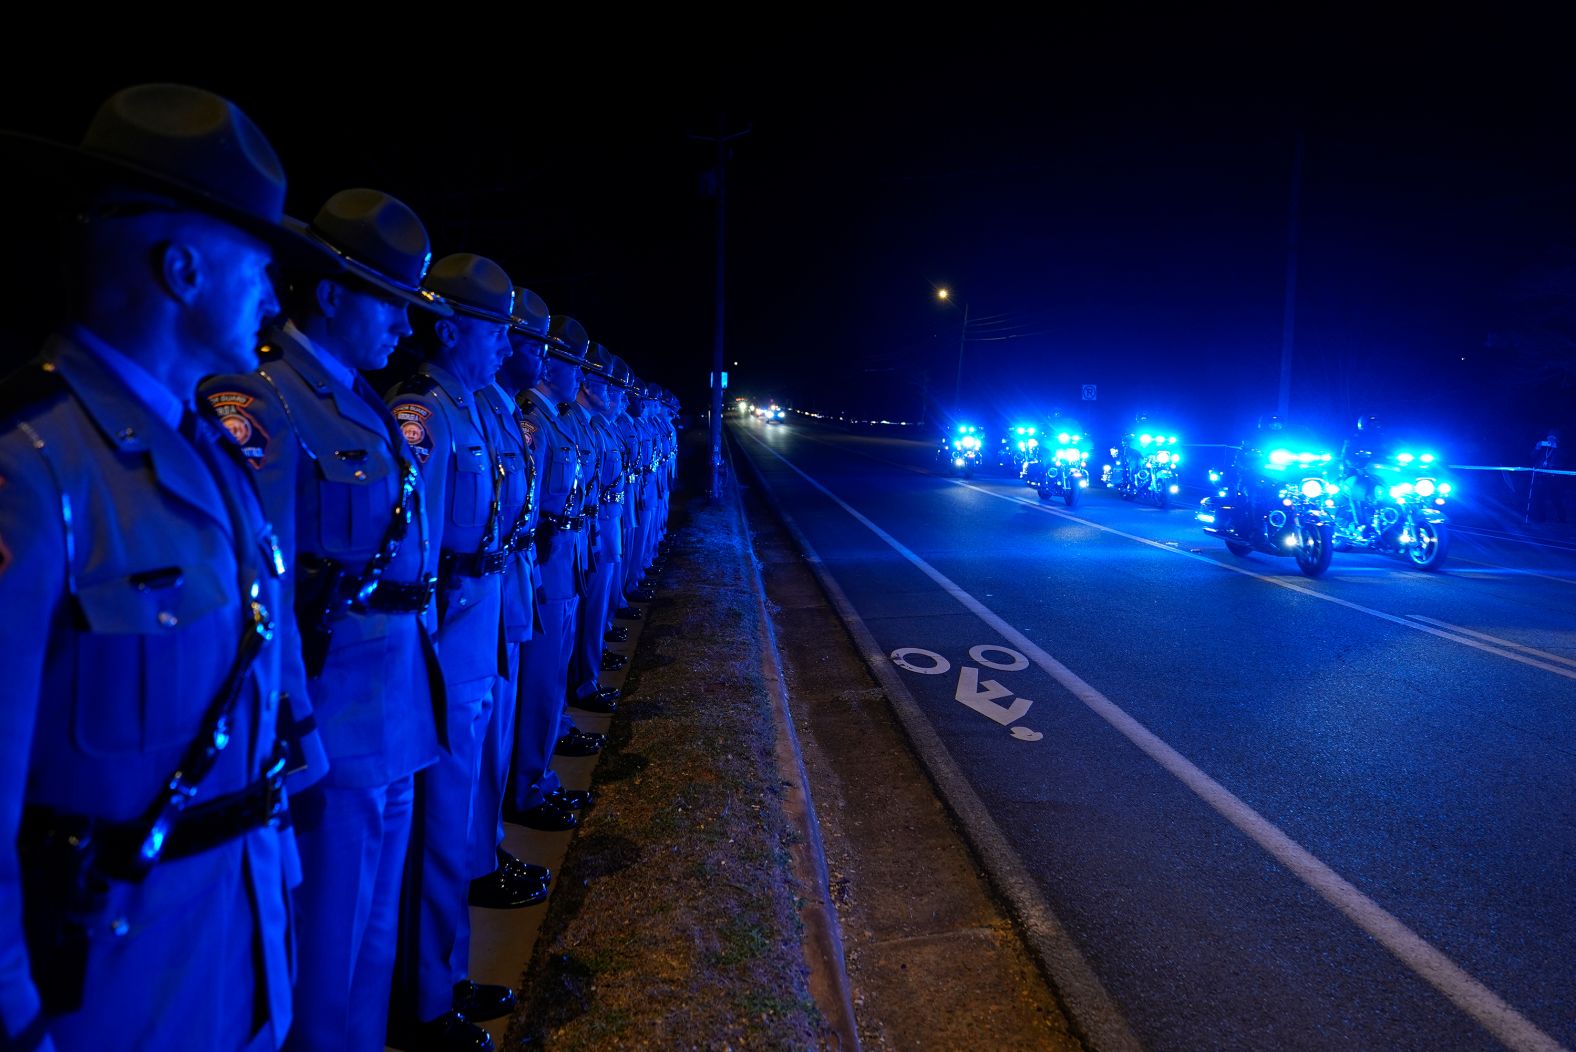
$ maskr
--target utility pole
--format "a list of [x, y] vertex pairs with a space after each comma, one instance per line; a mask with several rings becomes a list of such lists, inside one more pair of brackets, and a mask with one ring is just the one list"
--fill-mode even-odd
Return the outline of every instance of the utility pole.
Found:
[[711, 405], [709, 434], [711, 463], [708, 495], [713, 502], [721, 498], [721, 468], [722, 460], [721, 441], [725, 331], [726, 171], [729, 143], [748, 134], [751, 127], [732, 133], [726, 133], [726, 115], [719, 117], [719, 134], [715, 136], [690, 135], [689, 139], [715, 143], [717, 151], [716, 162], [716, 235], [714, 329], [711, 381]]
[[1283, 318], [1280, 377], [1277, 414], [1284, 420], [1288, 416], [1292, 359], [1293, 357], [1299, 232], [1300, 226], [1300, 200], [1304, 154], [1304, 135], [1299, 129], [1296, 139], [1292, 171], [1287, 244], [1287, 266]]

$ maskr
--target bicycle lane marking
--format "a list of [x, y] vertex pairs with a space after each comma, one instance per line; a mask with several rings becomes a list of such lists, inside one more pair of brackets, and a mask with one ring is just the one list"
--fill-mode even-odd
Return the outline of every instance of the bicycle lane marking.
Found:
[[[1055, 658], [832, 491], [775, 450], [756, 440], [757, 444], [860, 523], [1001, 636], [1219, 814], [1289, 870], [1307, 886], [1383, 946], [1402, 963], [1509, 1048], [1517, 1050], [1557, 1050], [1563, 1047], [1499, 996], [1241, 800]], [[1170, 551], [1167, 546], [1115, 530], [1109, 532]], [[1381, 618], [1409, 624], [1376, 610]], [[1317, 597], [1321, 593], [1295, 588]], [[1366, 612], [1366, 608], [1336, 600]]]

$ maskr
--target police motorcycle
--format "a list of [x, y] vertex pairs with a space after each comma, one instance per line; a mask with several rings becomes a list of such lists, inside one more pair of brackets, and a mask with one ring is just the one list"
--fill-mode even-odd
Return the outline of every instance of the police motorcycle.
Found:
[[1373, 551], [1404, 559], [1420, 570], [1439, 570], [1448, 555], [1450, 536], [1448, 518], [1443, 510], [1452, 492], [1451, 482], [1439, 480], [1438, 461], [1434, 454], [1402, 451], [1358, 465], [1350, 462], [1330, 474], [1344, 476], [1327, 480], [1334, 499], [1334, 547], [1340, 551]]
[[1038, 427], [1032, 424], [1018, 424], [1007, 428], [1007, 434], [1001, 439], [997, 456], [997, 466], [1009, 470], [1017, 477], [1024, 478], [1027, 466], [1039, 460], [1041, 442]]
[[1061, 430], [1053, 436], [1047, 434], [1045, 442], [1039, 448], [1041, 459], [1025, 466], [1023, 476], [1028, 485], [1036, 489], [1041, 500], [1049, 500], [1060, 496], [1068, 508], [1077, 505], [1082, 490], [1088, 487], [1090, 478], [1088, 463], [1090, 441], [1078, 430]]
[[1123, 448], [1110, 447], [1112, 462], [1105, 465], [1101, 481], [1125, 500], [1148, 500], [1160, 508], [1167, 508], [1180, 491], [1179, 466], [1182, 458], [1178, 446], [1178, 436], [1146, 431], [1128, 435]]
[[1218, 488], [1215, 495], [1203, 498], [1196, 516], [1206, 534], [1220, 537], [1232, 554], [1243, 558], [1253, 552], [1293, 557], [1304, 576], [1318, 577], [1329, 568], [1334, 549], [1334, 491], [1322, 474], [1334, 458], [1327, 452], [1281, 446], [1265, 452], [1245, 446], [1238, 453], [1231, 471], [1210, 471], [1209, 478]]
[[972, 424], [961, 423], [953, 426], [951, 430], [941, 437], [935, 452], [937, 466], [957, 477], [970, 478], [979, 469], [985, 465], [986, 457], [985, 437], [982, 429]]

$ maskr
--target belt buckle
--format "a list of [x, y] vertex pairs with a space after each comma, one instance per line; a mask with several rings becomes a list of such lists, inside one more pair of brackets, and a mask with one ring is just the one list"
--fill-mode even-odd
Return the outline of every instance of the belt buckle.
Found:
[[507, 565], [507, 558], [510, 553], [506, 549], [484, 553], [479, 560], [479, 567], [484, 575], [496, 574], [503, 571]]

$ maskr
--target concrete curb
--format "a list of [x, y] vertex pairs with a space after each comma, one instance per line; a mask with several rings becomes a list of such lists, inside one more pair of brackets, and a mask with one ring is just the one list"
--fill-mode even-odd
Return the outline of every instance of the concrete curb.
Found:
[[801, 529], [770, 488], [751, 457], [745, 455], [764, 498], [802, 551], [824, 593], [847, 629], [855, 647], [890, 700], [906, 736], [1011, 913], [1079, 1037], [1094, 1052], [1136, 1052], [1142, 1047], [1106, 990], [1043, 897], [1005, 837], [882, 650]]
[[755, 594], [761, 624], [762, 672], [772, 701], [777, 733], [776, 759], [785, 789], [783, 806], [786, 816], [801, 836], [790, 852], [797, 877], [815, 893], [799, 911], [805, 927], [803, 946], [810, 971], [809, 988], [842, 1050], [858, 1052], [860, 1045], [837, 915], [830, 898], [830, 884], [823, 843], [797, 734], [792, 721], [778, 643], [768, 606], [765, 587], [754, 552], [730, 442], [727, 447], [733, 505], [742, 542], [741, 550]]

